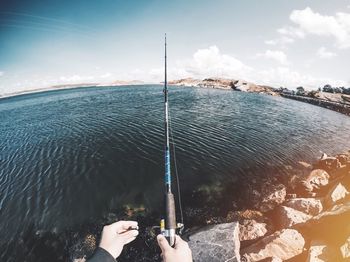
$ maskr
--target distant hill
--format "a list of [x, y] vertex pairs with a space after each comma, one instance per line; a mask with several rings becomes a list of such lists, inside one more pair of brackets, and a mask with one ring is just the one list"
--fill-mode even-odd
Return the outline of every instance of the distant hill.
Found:
[[244, 80], [238, 79], [213, 78], [206, 78], [202, 80], [198, 79], [188, 78], [170, 81], [169, 82], [170, 85], [186, 86], [190, 86], [208, 88], [229, 89], [246, 92], [264, 93], [272, 95], [278, 95], [274, 88], [269, 86], [263, 85], [259, 85]]

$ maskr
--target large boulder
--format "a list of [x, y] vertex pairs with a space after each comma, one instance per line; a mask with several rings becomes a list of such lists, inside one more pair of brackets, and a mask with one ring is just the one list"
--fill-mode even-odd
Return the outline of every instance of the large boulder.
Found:
[[255, 207], [262, 212], [267, 212], [274, 209], [277, 206], [281, 204], [285, 201], [286, 195], [286, 188], [283, 184], [279, 184], [271, 188], [267, 187], [263, 188], [263, 191], [261, 197], [261, 202], [257, 203]]
[[340, 204], [333, 207], [329, 210], [325, 211], [305, 222], [295, 225], [294, 227], [305, 236], [311, 239], [324, 239], [331, 243], [335, 246], [341, 246], [346, 238], [350, 235], [350, 200], [346, 203]]
[[239, 233], [239, 222], [234, 222], [232, 223], [225, 223], [207, 227], [189, 236], [189, 241], [188, 243], [192, 251], [194, 261], [207, 262], [236, 261], [240, 261], [240, 256], [239, 252], [240, 248]]
[[254, 220], [244, 220], [240, 225], [239, 236], [239, 240], [242, 241], [256, 240], [257, 239], [264, 236], [267, 232], [267, 224], [265, 223], [260, 223]]
[[322, 203], [320, 199], [310, 198], [294, 198], [284, 203], [285, 206], [289, 207], [312, 216], [318, 215], [323, 209]]
[[339, 160], [335, 157], [329, 157], [325, 154], [324, 154], [319, 161], [314, 164], [314, 168], [317, 169], [322, 169], [328, 171], [326, 172], [331, 172], [335, 170], [342, 165], [340, 164]]
[[283, 206], [281, 206], [276, 209], [276, 213], [277, 217], [279, 220], [279, 224], [281, 228], [288, 228], [294, 225], [305, 222], [311, 218], [313, 216], [308, 215], [304, 213], [289, 207]]
[[327, 205], [331, 206], [335, 204], [339, 201], [345, 198], [349, 193], [342, 183], [338, 183], [331, 189], [326, 197], [326, 201]]
[[301, 180], [296, 190], [299, 195], [304, 196], [311, 196], [313, 192], [314, 192], [327, 185], [328, 185], [330, 176], [329, 175], [325, 170], [321, 169], [315, 169], [310, 172], [310, 173], [305, 179]]
[[339, 261], [339, 255], [336, 254], [336, 249], [332, 246], [322, 241], [311, 241], [310, 247], [308, 251], [308, 256], [306, 262], [324, 262], [335, 261]]
[[302, 253], [305, 243], [303, 236], [296, 230], [292, 229], [284, 229], [266, 237], [254, 244], [246, 248], [241, 251], [242, 257], [242, 261], [247, 261], [251, 262], [258, 261], [271, 258], [278, 258], [283, 261], [294, 257]]

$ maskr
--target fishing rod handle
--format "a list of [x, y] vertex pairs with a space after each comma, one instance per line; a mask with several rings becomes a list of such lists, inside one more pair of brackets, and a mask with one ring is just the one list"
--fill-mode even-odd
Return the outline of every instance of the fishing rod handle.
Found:
[[174, 195], [170, 192], [166, 192], [165, 197], [165, 224], [163, 234], [166, 238], [168, 241], [170, 246], [174, 246], [176, 237], [175, 239], [177, 225], [176, 220], [175, 204]]

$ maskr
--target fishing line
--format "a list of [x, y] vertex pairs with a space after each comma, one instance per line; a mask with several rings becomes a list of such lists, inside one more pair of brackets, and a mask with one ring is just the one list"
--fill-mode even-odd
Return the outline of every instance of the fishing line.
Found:
[[176, 180], [178, 195], [178, 201], [179, 205], [180, 215], [181, 224], [184, 224], [183, 212], [182, 207], [181, 193], [179, 179], [177, 164], [176, 155], [176, 145], [172, 130], [172, 123], [171, 114], [169, 110], [169, 127], [171, 140], [173, 145], [172, 150], [173, 148], [173, 155], [175, 171]]

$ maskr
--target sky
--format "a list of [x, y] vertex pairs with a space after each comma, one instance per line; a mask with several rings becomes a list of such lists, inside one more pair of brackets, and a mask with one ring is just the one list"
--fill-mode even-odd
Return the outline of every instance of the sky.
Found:
[[147, 82], [159, 82], [163, 80], [164, 49], [164, 33], [167, 33], [168, 45], [168, 79], [176, 79], [190, 77], [196, 78], [217, 77], [240, 79], [273, 86], [293, 88], [303, 86], [308, 89], [314, 89], [327, 84], [350, 87], [349, 65], [350, 57], [350, 0], [263, 0], [174, 0], [170, 1], [152, 0], [102, 0], [96, 1], [74, 0], [0, 0], [0, 94], [10, 93], [61, 84], [82, 83], [107, 83], [119, 80], [141, 80]]

